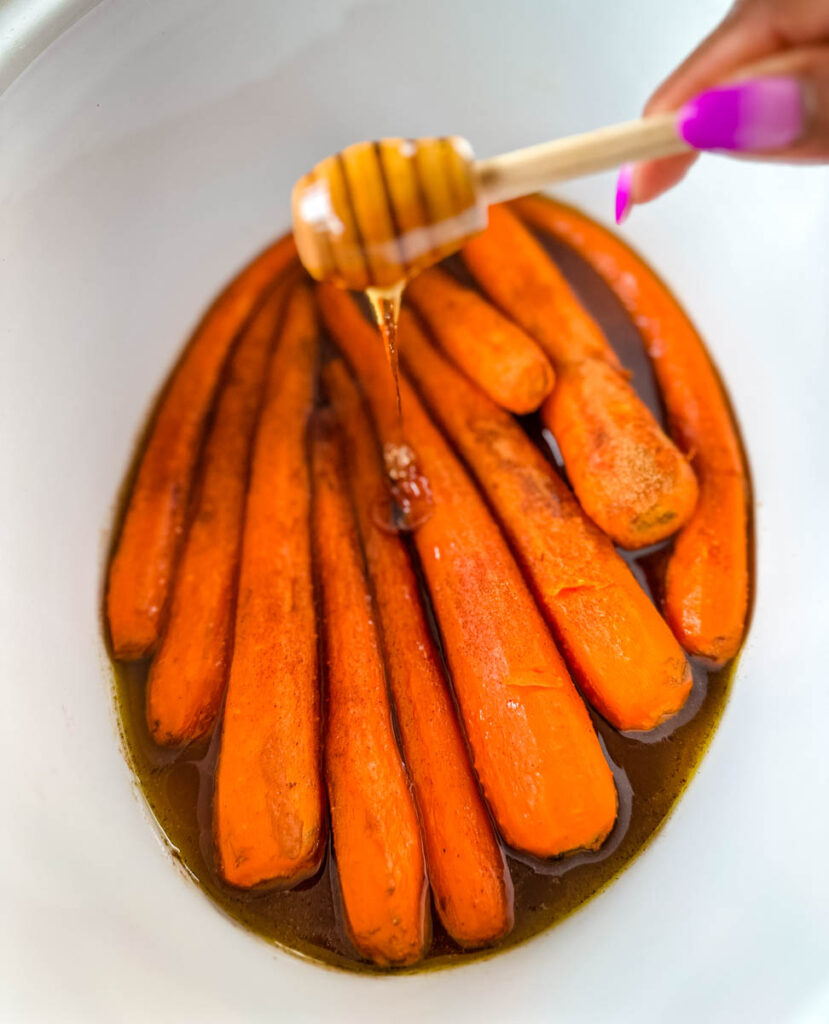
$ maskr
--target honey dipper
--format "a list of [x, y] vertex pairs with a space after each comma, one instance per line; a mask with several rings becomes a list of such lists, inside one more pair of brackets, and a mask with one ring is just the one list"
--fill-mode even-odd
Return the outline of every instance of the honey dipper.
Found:
[[665, 114], [623, 123], [476, 161], [468, 141], [458, 136], [412, 139], [393, 138], [355, 144], [322, 161], [295, 184], [291, 198], [294, 232], [301, 260], [312, 277], [356, 290], [392, 288], [458, 249], [472, 236], [486, 228], [487, 206], [533, 192], [544, 186], [606, 170], [626, 162], [663, 157], [689, 149], [677, 133], [675, 114]]

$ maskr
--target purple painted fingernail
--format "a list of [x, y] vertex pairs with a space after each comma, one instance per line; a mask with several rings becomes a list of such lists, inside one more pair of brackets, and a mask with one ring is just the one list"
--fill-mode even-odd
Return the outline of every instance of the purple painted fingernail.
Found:
[[680, 108], [677, 124], [678, 133], [693, 148], [705, 150], [763, 151], [779, 149], [792, 143], [801, 135], [804, 123], [803, 97], [800, 83], [794, 78], [768, 77], [711, 89], [698, 95]]
[[621, 225], [628, 217], [632, 204], [631, 200], [633, 169], [633, 163], [627, 163], [621, 167], [618, 175], [615, 200], [615, 219], [617, 225]]

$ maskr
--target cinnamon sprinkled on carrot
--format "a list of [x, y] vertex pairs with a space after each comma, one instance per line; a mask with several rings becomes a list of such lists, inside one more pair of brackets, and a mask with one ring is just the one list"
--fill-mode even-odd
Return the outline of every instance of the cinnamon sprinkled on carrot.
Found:
[[423, 955], [427, 944], [426, 875], [418, 819], [394, 735], [382, 657], [345, 474], [345, 468], [333, 418], [316, 417], [311, 447], [314, 484], [314, 538], [321, 585], [327, 667], [325, 764], [338, 875], [349, 934], [362, 955], [381, 965], [413, 963]]
[[126, 509], [126, 513], [108, 575], [106, 613], [115, 658], [130, 659], [148, 656], [157, 643], [171, 583], [204, 427], [226, 357], [241, 328], [269, 288], [297, 257], [292, 237], [285, 236], [263, 252], [232, 281], [211, 306], [194, 333], [160, 401]]
[[313, 406], [318, 346], [318, 333], [312, 294], [307, 284], [294, 287], [268, 374], [265, 398], [256, 435], [245, 521], [233, 652], [222, 726], [214, 802], [214, 827], [219, 871], [226, 881], [244, 888], [266, 883], [291, 886], [318, 870], [324, 843], [324, 812], [320, 750], [319, 679], [310, 536], [310, 482], [306, 454], [306, 426]]
[[224, 692], [230, 659], [240, 552], [252, 438], [262, 394], [267, 363], [284, 306], [287, 284], [279, 284], [249, 322], [231, 358], [203, 455], [195, 509], [173, 585], [167, 622], [147, 680], [147, 721], [156, 743], [183, 744], [201, 737], [212, 727]]
[[554, 379], [552, 366], [537, 343], [526, 333], [472, 289], [465, 286], [441, 269], [433, 268], [415, 277], [407, 286], [406, 294], [429, 325], [442, 348], [465, 374], [502, 407], [518, 414], [526, 414], [537, 409], [553, 388]]

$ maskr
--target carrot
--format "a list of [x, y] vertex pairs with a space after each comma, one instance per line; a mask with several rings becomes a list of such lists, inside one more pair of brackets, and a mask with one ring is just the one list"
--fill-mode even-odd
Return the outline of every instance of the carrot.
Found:
[[318, 349], [318, 332], [311, 290], [304, 284], [293, 289], [269, 371], [262, 411], [255, 439], [243, 537], [233, 652], [221, 731], [214, 803], [214, 832], [219, 870], [225, 881], [244, 888], [266, 883], [292, 885], [318, 870], [324, 843], [324, 805], [320, 758], [319, 680], [310, 534], [310, 484], [305, 445], [306, 427], [313, 403]]
[[409, 281], [406, 294], [430, 328], [447, 355], [499, 405], [517, 414], [525, 414], [536, 410], [552, 389], [554, 381], [553, 370], [547, 358], [534, 340], [474, 291], [440, 269], [434, 267]]
[[563, 275], [536, 240], [507, 208], [498, 205], [490, 207], [488, 228], [464, 246], [461, 254], [465, 264], [488, 296], [510, 317], [541, 345], [556, 366], [589, 359], [599, 359], [618, 367], [618, 358], [595, 320], [584, 308]]
[[541, 420], [554, 433], [570, 480], [584, 510], [617, 544], [633, 550], [661, 541], [675, 533], [692, 515], [698, 496], [697, 480], [688, 462], [666, 436], [655, 419], [620, 373], [604, 361], [592, 359], [559, 367], [555, 391], [542, 408]]
[[[399, 434], [398, 411], [394, 380], [386, 359], [386, 349], [379, 332], [371, 332], [372, 349], [370, 366], [373, 373], [372, 386], [376, 392], [376, 398], [372, 406], [372, 414], [377, 422], [377, 432], [384, 442], [390, 438], [396, 443]], [[316, 289], [317, 304], [324, 324], [330, 333], [349, 337], [353, 334], [365, 336], [367, 325], [365, 318], [356, 304], [344, 290], [331, 284], [317, 284]]]
[[285, 236], [263, 252], [232, 281], [212, 304], [194, 333], [158, 405], [147, 444], [143, 452], [108, 575], [106, 610], [114, 656], [120, 659], [141, 658], [151, 653], [157, 642], [168, 597], [205, 424], [226, 357], [241, 328], [272, 283], [295, 260], [296, 252], [292, 237]]
[[377, 604], [391, 688], [406, 763], [410, 773], [422, 827], [428, 872], [437, 911], [449, 935], [462, 946], [471, 947], [494, 942], [512, 928], [512, 884], [486, 809], [481, 798], [421, 601], [417, 581], [402, 539], [376, 526], [376, 503], [383, 495], [385, 480], [376, 435], [355, 386], [341, 359], [327, 365], [323, 375], [326, 389], [333, 402], [349, 458], [349, 478], [369, 574]]
[[559, 270], [520, 220], [503, 207], [492, 207], [488, 229], [466, 245], [462, 253], [467, 266], [490, 297], [542, 345], [553, 360], [557, 376], [555, 389], [542, 408], [542, 419], [556, 437], [571, 483], [584, 509], [598, 525], [618, 543], [629, 548], [648, 546], [673, 534], [690, 518], [697, 498], [697, 483], [689, 464], [633, 390], [594, 319], [585, 311]]
[[614, 235], [572, 208], [533, 197], [516, 203], [516, 210], [538, 229], [558, 235], [590, 263], [614, 291], [639, 328], [659, 383], [673, 434], [691, 461], [700, 483], [700, 496], [694, 515], [677, 538], [667, 566], [664, 607], [667, 620], [687, 651], [722, 662], [737, 654], [745, 629], [748, 601], [748, 477], [735, 425], [720, 381], [696, 329], [666, 286], [640, 257]]
[[325, 766], [338, 875], [349, 934], [362, 955], [381, 965], [413, 963], [423, 955], [427, 943], [426, 876], [418, 818], [394, 735], [382, 657], [345, 472], [334, 416], [317, 419], [312, 441], [314, 492], [314, 540], [321, 586], [327, 668], [327, 711], [325, 737]]
[[405, 311], [400, 326], [401, 353], [406, 371], [447, 436], [470, 467], [508, 537], [541, 608], [570, 667], [590, 703], [616, 727], [625, 730], [648, 730], [675, 713], [686, 701], [692, 685], [691, 672], [679, 644], [606, 535], [587, 518], [566, 485], [512, 417], [471, 384], [434, 348], [413, 316]]
[[[509, 845], [542, 858], [585, 848], [598, 849], [611, 829], [618, 810], [614, 780], [585, 708], [504, 539], [472, 483], [420, 405], [410, 385], [404, 379], [402, 389], [405, 434], [429, 480], [435, 501], [432, 514], [413, 535], [434, 605], [475, 769], [501, 834]], [[383, 397], [378, 385], [387, 373], [376, 331], [365, 321], [360, 325], [347, 319], [348, 296], [343, 293], [339, 303], [345, 313], [341, 320], [330, 298], [324, 315], [327, 328], [361, 379], [373, 414], [380, 410]]]
[[252, 436], [263, 389], [267, 362], [284, 305], [285, 285], [280, 283], [257, 311], [245, 329], [229, 363], [226, 382], [219, 393], [215, 416], [205, 444], [193, 513], [171, 590], [168, 616], [149, 674], [147, 689], [147, 722], [156, 744], [175, 745], [195, 741], [212, 728], [225, 687], [231, 651], [238, 568]]

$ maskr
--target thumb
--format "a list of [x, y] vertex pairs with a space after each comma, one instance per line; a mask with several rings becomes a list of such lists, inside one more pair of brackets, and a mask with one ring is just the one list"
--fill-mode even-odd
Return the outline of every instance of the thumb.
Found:
[[[791, 162], [829, 162], [829, 47], [816, 47], [785, 52], [741, 70], [738, 75], [690, 99], [677, 112], [677, 131], [696, 151], [714, 151], [760, 160]], [[695, 154], [640, 165], [620, 177], [621, 185], [628, 188], [627, 203], [617, 195], [617, 209], [623, 213], [634, 203], [646, 202], [665, 191], [682, 178], [693, 162]]]

